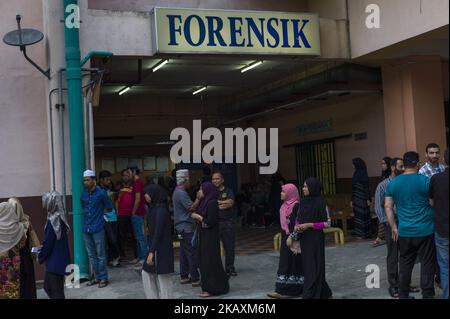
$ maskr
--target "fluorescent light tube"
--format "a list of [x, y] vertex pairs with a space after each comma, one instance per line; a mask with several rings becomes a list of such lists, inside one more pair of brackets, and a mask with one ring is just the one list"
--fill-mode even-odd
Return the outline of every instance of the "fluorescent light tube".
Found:
[[119, 92], [119, 95], [122, 95], [127, 92], [131, 89], [131, 87], [127, 87], [123, 89]]
[[201, 88], [194, 92], [193, 91], [193, 95], [195, 95], [205, 90], [206, 90], [207, 87], [205, 86]]
[[249, 65], [250, 66], [244, 67], [246, 68], [241, 69], [241, 73], [247, 72], [248, 71], [262, 64], [264, 62], [262, 61], [258, 61], [254, 63]]
[[155, 72], [161, 68], [169, 62], [169, 61], [167, 58], [166, 60], [162, 60], [161, 63], [160, 63], [155, 67], [153, 68], [153, 72]]

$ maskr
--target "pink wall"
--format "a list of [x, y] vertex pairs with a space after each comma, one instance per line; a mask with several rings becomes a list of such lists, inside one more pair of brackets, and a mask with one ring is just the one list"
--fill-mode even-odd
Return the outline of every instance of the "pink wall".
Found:
[[445, 91], [443, 79], [448, 78], [448, 73], [442, 72], [443, 68], [440, 57], [411, 57], [407, 59], [391, 61], [383, 66], [382, 72], [383, 76], [384, 107], [386, 122], [387, 150], [389, 154], [400, 156], [407, 151], [413, 150], [418, 151], [421, 156], [421, 161], [425, 161], [425, 148], [428, 143], [435, 142], [443, 148], [446, 146], [445, 127], [444, 100]]
[[[5, 197], [40, 196], [50, 188], [50, 178], [47, 124], [47, 100], [45, 90], [45, 84], [46, 78], [28, 62], [24, 58], [18, 47], [8, 46], [1, 41], [0, 46], [0, 161], [0, 182], [3, 186], [0, 190], [0, 198]], [[42, 1], [17, 0], [17, 1], [0, 1], [0, 26], [1, 34], [17, 29], [15, 14], [22, 14], [22, 27], [43, 30]], [[45, 39], [39, 43], [27, 48], [27, 53], [36, 63], [45, 69], [47, 65], [45, 54]]]

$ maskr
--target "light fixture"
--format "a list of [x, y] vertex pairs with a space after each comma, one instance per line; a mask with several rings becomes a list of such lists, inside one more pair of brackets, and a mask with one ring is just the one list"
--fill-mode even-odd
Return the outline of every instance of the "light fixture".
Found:
[[157, 142], [156, 145], [171, 145], [175, 144], [175, 141], [164, 141], [160, 142]]
[[262, 64], [264, 62], [262, 61], [258, 61], [254, 63], [253, 63], [242, 69], [241, 68], [241, 73], [247, 72], [248, 71]]
[[129, 91], [131, 88], [132, 87], [128, 86], [127, 87], [118, 92], [119, 96], [120, 96]]
[[205, 90], [206, 90], [207, 87], [205, 86], [193, 92], [193, 95], [195, 95]]
[[165, 60], [161, 60], [161, 62], [153, 68], [153, 72], [155, 72], [161, 68], [169, 62], [169, 60], [167, 59]]

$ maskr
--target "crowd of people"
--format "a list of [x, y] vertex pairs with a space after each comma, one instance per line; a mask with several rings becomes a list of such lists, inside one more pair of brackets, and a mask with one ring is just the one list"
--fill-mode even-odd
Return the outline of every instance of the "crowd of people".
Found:
[[[84, 191], [80, 199], [84, 215], [83, 233], [85, 245], [93, 275], [86, 285], [104, 288], [109, 284], [108, 265], [115, 267], [126, 264], [142, 268], [142, 281], [145, 297], [152, 299], [173, 299], [174, 250], [173, 242], [176, 237], [180, 243], [179, 266], [180, 284], [200, 287], [199, 296], [204, 298], [226, 294], [230, 291], [229, 278], [237, 275], [235, 267], [235, 220], [237, 215], [242, 215], [244, 226], [265, 227], [272, 223], [279, 225], [281, 232], [280, 256], [274, 292], [267, 295], [272, 298], [328, 299], [333, 296], [325, 276], [325, 241], [323, 229], [331, 226], [330, 212], [323, 194], [321, 181], [311, 176], [301, 184], [301, 194], [296, 184], [287, 182], [277, 173], [268, 182], [245, 187], [235, 196], [233, 190], [226, 185], [223, 173], [206, 169], [202, 178], [196, 184], [191, 180], [190, 171], [185, 169], [176, 170], [167, 181], [161, 178], [155, 184], [151, 179], [144, 184], [136, 167], [129, 167], [121, 172], [121, 180], [114, 185], [111, 172], [101, 171], [97, 177], [93, 170], [86, 170], [83, 175]], [[379, 222], [374, 247], [387, 244], [386, 258], [390, 297], [408, 299], [411, 292], [422, 292], [423, 298], [435, 298], [435, 280], [442, 288], [444, 298], [448, 298], [448, 231], [449, 203], [448, 148], [445, 152], [446, 167], [440, 163], [440, 147], [433, 143], [426, 147], [427, 163], [421, 166], [417, 152], [406, 152], [402, 158], [385, 157], [382, 161], [382, 175], [374, 196], [374, 209]], [[36, 298], [34, 260], [46, 266], [44, 290], [51, 299], [64, 299], [64, 280], [70, 260], [69, 243], [69, 227], [61, 194], [54, 191], [42, 195], [42, 202], [47, 215], [44, 240], [41, 244], [19, 200], [15, 198], [0, 204], [0, 298]], [[368, 239], [371, 234], [371, 221], [370, 206], [372, 201], [366, 164], [361, 158], [355, 158], [351, 204], [354, 215], [354, 236]], [[421, 266], [421, 289], [411, 286], [411, 274], [417, 259]], [[225, 263], [221, 257], [221, 241], [225, 255]]]

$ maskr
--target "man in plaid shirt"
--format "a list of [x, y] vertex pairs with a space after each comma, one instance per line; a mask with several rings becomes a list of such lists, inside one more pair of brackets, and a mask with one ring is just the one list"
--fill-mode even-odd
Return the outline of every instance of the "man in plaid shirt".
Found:
[[434, 175], [445, 171], [445, 167], [443, 164], [439, 163], [440, 155], [440, 146], [435, 143], [431, 143], [427, 145], [426, 150], [426, 157], [428, 161], [423, 165], [419, 171], [419, 174], [426, 176], [430, 178]]
[[[426, 148], [426, 157], [428, 161], [423, 165], [419, 171], [419, 174], [426, 176], [431, 179], [432, 176], [436, 174], [441, 173], [445, 171], [445, 166], [439, 162], [440, 156], [440, 146], [435, 143], [429, 143]], [[436, 259], [436, 267], [435, 280], [439, 287], [440, 285], [440, 272], [439, 265]]]

